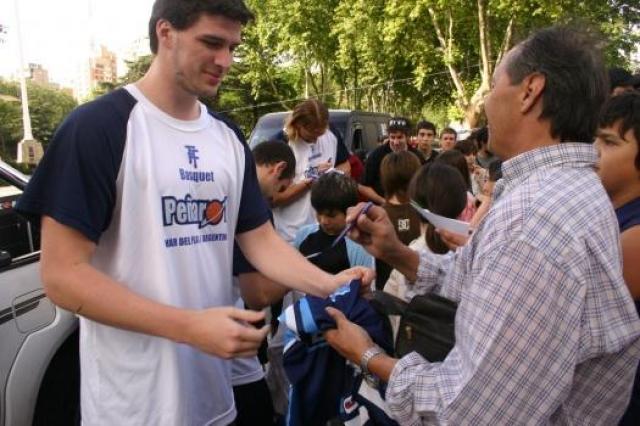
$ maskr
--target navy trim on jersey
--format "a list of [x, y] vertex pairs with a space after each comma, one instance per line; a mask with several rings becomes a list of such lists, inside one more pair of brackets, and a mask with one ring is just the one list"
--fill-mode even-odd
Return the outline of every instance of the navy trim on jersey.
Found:
[[126, 131], [130, 113], [138, 101], [125, 89], [119, 89], [77, 108], [64, 121], [54, 135], [52, 141], [23, 194], [18, 201], [16, 209], [22, 213], [34, 219], [38, 219], [43, 215], [49, 216], [61, 223], [76, 229], [96, 244], [101, 234], [109, 227], [116, 198], [116, 181], [121, 164], [126, 140]]
[[237, 225], [235, 231], [237, 235], [254, 229], [262, 225], [270, 219], [270, 211], [262, 195], [258, 181], [256, 167], [252, 153], [247, 144], [244, 136], [241, 130], [227, 117], [209, 109], [208, 111], [211, 116], [227, 125], [236, 135], [238, 139], [243, 146], [245, 153], [245, 167], [243, 184]]
[[[233, 264], [233, 276], [237, 276], [241, 274], [256, 272], [258, 270], [245, 258], [244, 254], [237, 243], [237, 242], [234, 243]], [[273, 215], [270, 209], [269, 212], [269, 218], [272, 225], [273, 223]]]

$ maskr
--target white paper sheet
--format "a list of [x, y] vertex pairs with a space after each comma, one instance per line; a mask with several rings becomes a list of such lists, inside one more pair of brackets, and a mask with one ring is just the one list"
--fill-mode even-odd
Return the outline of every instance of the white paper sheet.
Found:
[[422, 216], [438, 229], [443, 229], [455, 233], [463, 235], [468, 235], [472, 232], [469, 223], [462, 221], [441, 216], [431, 212], [427, 209], [421, 208], [416, 202], [411, 202], [412, 207], [416, 209]]

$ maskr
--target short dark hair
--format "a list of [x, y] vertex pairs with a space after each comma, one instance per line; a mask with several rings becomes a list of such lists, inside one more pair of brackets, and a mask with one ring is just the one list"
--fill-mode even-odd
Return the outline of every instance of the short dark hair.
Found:
[[539, 73], [545, 76], [545, 87], [542, 95], [542, 111], [539, 118], [549, 120], [551, 125], [551, 136], [563, 142], [570, 141], [591, 143], [595, 134], [599, 112], [608, 94], [608, 78], [596, 37], [589, 33], [565, 26], [554, 26], [536, 32], [516, 46], [506, 65], [506, 71], [512, 84], [518, 84], [527, 76], [533, 73]]
[[358, 200], [358, 192], [357, 183], [351, 178], [341, 173], [332, 171], [324, 174], [317, 179], [313, 184], [311, 190], [311, 206], [319, 213], [337, 211], [345, 213], [348, 208], [357, 204]]
[[627, 86], [636, 87], [640, 82], [640, 76], [635, 76], [625, 69], [623, 68], [616, 67], [608, 69], [608, 75], [610, 86], [610, 93], [617, 87], [623, 87]]
[[156, 30], [157, 22], [161, 19], [167, 20], [172, 26], [178, 30], [184, 30], [189, 28], [199, 19], [202, 14], [223, 16], [229, 19], [239, 22], [244, 25], [255, 18], [253, 13], [248, 9], [243, 0], [156, 0], [153, 5], [152, 12], [149, 22], [149, 32], [150, 48], [153, 54], [157, 54], [158, 48], [158, 40]]
[[473, 139], [476, 143], [479, 150], [483, 147], [488, 144], [489, 133], [487, 125], [480, 128], [475, 130], [474, 130], [468, 139]]
[[489, 180], [493, 182], [497, 182], [498, 180], [502, 178], [502, 162], [500, 159], [496, 158], [490, 162], [488, 166], [489, 176]]
[[[434, 162], [422, 166], [413, 178], [410, 187], [411, 198], [422, 206], [439, 215], [451, 218], [457, 218], [465, 208], [467, 203], [467, 192], [466, 185], [459, 172], [453, 167], [443, 163]], [[436, 232], [434, 226], [428, 222], [425, 238], [428, 246], [434, 253], [443, 254], [450, 250]]]
[[422, 129], [431, 130], [436, 134], [437, 132], [436, 125], [431, 122], [426, 120], [422, 120], [417, 123], [416, 128], [416, 132], [418, 132]]
[[460, 151], [454, 149], [440, 153], [436, 158], [435, 162], [439, 163], [443, 163], [451, 166], [457, 169], [461, 173], [462, 177], [465, 182], [468, 191], [471, 191], [472, 185], [471, 186], [470, 174], [467, 162], [464, 156]]
[[476, 154], [478, 150], [476, 145], [473, 140], [469, 139], [464, 139], [466, 140], [459, 141], [454, 145], [453, 149], [459, 151], [464, 155], [466, 156], [467, 155]]
[[408, 197], [407, 195], [410, 182], [414, 175], [420, 167], [420, 160], [415, 154], [409, 151], [403, 151], [399, 152], [391, 152], [384, 157], [381, 163], [380, 170], [381, 182], [386, 198], [390, 198], [394, 195], [399, 198], [401, 202], [408, 202]]
[[295, 174], [296, 160], [292, 150], [287, 144], [279, 141], [270, 140], [259, 144], [253, 148], [252, 152], [255, 163], [259, 166], [267, 166], [276, 164], [283, 161], [287, 164], [286, 165], [281, 174], [279, 179], [286, 179], [293, 178]]
[[457, 140], [457, 133], [454, 129], [450, 127], [445, 127], [441, 132], [441, 136], [445, 134], [453, 134], [456, 138]]
[[404, 133], [409, 136], [411, 132], [411, 127], [410, 123], [408, 119], [403, 117], [392, 117], [388, 122], [388, 126], [387, 131], [389, 132], [400, 131]]
[[611, 98], [604, 105], [599, 121], [599, 127], [610, 127], [620, 122], [619, 136], [622, 138], [631, 129], [638, 145], [638, 153], [635, 159], [635, 165], [636, 169], [640, 170], [640, 93], [634, 92], [627, 92]]

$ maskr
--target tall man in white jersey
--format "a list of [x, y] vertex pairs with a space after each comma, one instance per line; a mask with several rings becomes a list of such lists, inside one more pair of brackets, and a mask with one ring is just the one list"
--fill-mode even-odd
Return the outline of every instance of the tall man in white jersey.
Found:
[[370, 278], [365, 270], [352, 270], [337, 277], [326, 274], [307, 262], [274, 233], [257, 181], [254, 163], [239, 129], [201, 104], [197, 97], [214, 95], [233, 62], [233, 51], [241, 42], [241, 29], [253, 16], [241, 0], [156, 0], [149, 25], [151, 48], [155, 57], [148, 73], [139, 81], [78, 108], [62, 123], [17, 208], [42, 221], [42, 277], [48, 297], [55, 303], [80, 315], [81, 403], [83, 424], [95, 425], [227, 425], [235, 416], [228, 363], [222, 358], [253, 356], [268, 330], [253, 328], [249, 323], [262, 319], [262, 314], [232, 308], [231, 272], [234, 238], [252, 264], [272, 280], [302, 291], [324, 297], [353, 277]]

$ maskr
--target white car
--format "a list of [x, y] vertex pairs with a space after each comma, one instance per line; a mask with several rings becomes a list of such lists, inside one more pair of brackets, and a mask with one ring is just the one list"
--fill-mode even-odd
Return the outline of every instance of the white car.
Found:
[[0, 426], [45, 425], [68, 425], [79, 424], [79, 385], [78, 322], [75, 315], [56, 306], [45, 296], [39, 272], [40, 242], [39, 223], [31, 223], [14, 211], [15, 202], [28, 182], [27, 177], [0, 160]]

